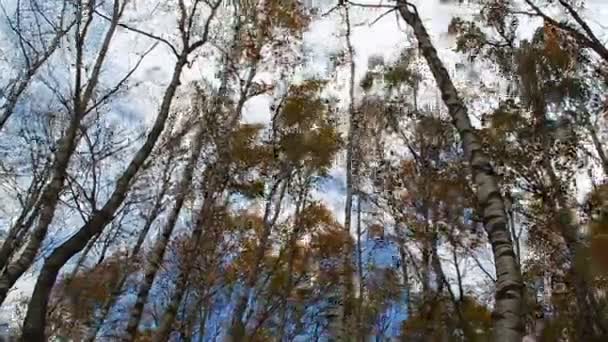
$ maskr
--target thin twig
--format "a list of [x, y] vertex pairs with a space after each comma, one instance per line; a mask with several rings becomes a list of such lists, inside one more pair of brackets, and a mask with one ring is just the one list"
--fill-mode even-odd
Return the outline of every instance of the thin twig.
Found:
[[94, 103], [90, 108], [85, 111], [84, 116], [90, 112], [98, 107], [106, 101], [121, 88], [121, 87], [133, 74], [138, 68], [143, 60], [158, 44], [156, 41], [152, 46], [141, 55], [134, 67], [129, 70], [125, 76], [118, 82], [114, 88], [113, 88], [107, 93], [99, 100]]
[[396, 11], [396, 8], [392, 8], [382, 14], [371, 22], [368, 26], [370, 26], [370, 27], [376, 23], [384, 17], [393, 12]]
[[[161, 37], [145, 31], [135, 28], [123, 23], [117, 23], [118, 26], [128, 30], [134, 32], [163, 43], [169, 47], [175, 56], [179, 58], [180, 54], [173, 44], [167, 40]], [[95, 9], [95, 13], [104, 19], [111, 21], [111, 18]]]

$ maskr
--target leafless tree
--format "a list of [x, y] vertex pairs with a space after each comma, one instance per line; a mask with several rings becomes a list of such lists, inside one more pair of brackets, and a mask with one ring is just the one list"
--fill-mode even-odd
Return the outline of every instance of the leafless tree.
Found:
[[[89, 118], [88, 114], [100, 106], [100, 100], [94, 99], [99, 83], [100, 77], [118, 22], [124, 11], [127, 2], [120, 4], [116, 2], [113, 11], [113, 21], [105, 35], [89, 75], [86, 71], [85, 50], [85, 39], [90, 32], [94, 14], [92, 9], [93, 3], [87, 4], [80, 3], [76, 8], [78, 15], [74, 39], [75, 48], [74, 95], [72, 99], [63, 103], [68, 114], [69, 121], [65, 130], [57, 145], [50, 173], [50, 180], [45, 186], [40, 196], [37, 221], [29, 240], [17, 260], [7, 265], [5, 271], [0, 278], [0, 302], [3, 302], [8, 291], [32, 263], [42, 244], [55, 214], [60, 198], [60, 194], [66, 181], [70, 161], [79, 144], [79, 140], [82, 136], [81, 131], [87, 124], [84, 120]], [[127, 80], [126, 76], [113, 90], [101, 97], [102, 101], [113, 93]], [[10, 255], [13, 250], [8, 250]], [[85, 83], [84, 77], [88, 77]]]
[[[142, 146], [138, 149], [126, 168], [118, 178], [114, 189], [108, 199], [75, 234], [55, 249], [46, 259], [37, 281], [28, 309], [24, 325], [23, 339], [35, 341], [44, 341], [44, 328], [49, 297], [59, 271], [72, 256], [81, 251], [94, 236], [100, 233], [111, 220], [126, 198], [133, 179], [149, 157], [164, 129], [177, 90], [180, 84], [180, 77], [183, 70], [188, 64], [190, 55], [208, 42], [209, 28], [213, 20], [220, 1], [208, 3], [211, 13], [205, 22], [203, 30], [198, 38], [193, 29], [194, 22], [198, 17], [199, 6], [206, 2], [196, 1], [188, 8], [183, 1], [178, 1], [178, 25], [181, 47], [179, 51], [165, 40], [171, 47], [177, 59], [171, 79], [166, 89], [155, 121]], [[120, 17], [128, 1], [122, 3], [117, 0], [114, 4], [110, 22], [110, 32], [114, 32], [119, 25]], [[91, 19], [95, 11], [91, 10]], [[81, 106], [79, 98], [77, 105]], [[90, 81], [89, 86], [95, 83]]]

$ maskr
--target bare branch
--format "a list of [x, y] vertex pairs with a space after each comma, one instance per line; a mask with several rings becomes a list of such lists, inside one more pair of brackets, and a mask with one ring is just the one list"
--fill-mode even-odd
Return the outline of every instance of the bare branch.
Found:
[[[151, 39], [156, 40], [164, 44], [169, 47], [174, 55], [178, 58], [180, 54], [173, 44], [166, 39], [159, 36], [136, 28], [124, 23], [118, 23], [118, 26], [135, 33], [140, 34]], [[105, 20], [111, 21], [111, 18], [97, 10], [96, 9], [95, 13]]]

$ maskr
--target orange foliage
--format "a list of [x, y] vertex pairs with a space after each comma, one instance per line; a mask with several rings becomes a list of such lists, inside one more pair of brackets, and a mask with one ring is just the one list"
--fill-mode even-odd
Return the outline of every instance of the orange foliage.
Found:
[[566, 43], [564, 39], [560, 33], [560, 29], [556, 27], [548, 22], [545, 22], [543, 30], [545, 43], [544, 50], [545, 54], [553, 64], [564, 70], [571, 68], [576, 60], [570, 57], [570, 53], [564, 44]]
[[320, 92], [325, 84], [325, 81], [315, 80], [307, 80], [301, 84], [290, 87], [287, 98], [285, 99], [275, 123], [275, 127], [280, 135], [276, 144], [278, 150], [282, 152], [281, 156], [290, 164], [308, 166], [318, 170], [322, 173], [330, 166], [333, 159], [342, 144], [340, 135], [328, 117], [328, 107], [320, 96]]
[[231, 160], [236, 163], [243, 169], [251, 168], [261, 164], [271, 159], [272, 153], [268, 146], [260, 144], [258, 140], [260, 133], [264, 126], [260, 124], [241, 124], [232, 134], [230, 144], [230, 152]]
[[264, 3], [264, 12], [267, 17], [269, 27], [283, 28], [288, 30], [291, 34], [298, 35], [302, 33], [307, 28], [310, 23], [310, 18], [300, 1], [267, 0], [265, 0]]
[[58, 294], [58, 309], [54, 310], [49, 320], [53, 322], [55, 334], [63, 336], [68, 336], [78, 339], [83, 331], [81, 325], [88, 322], [95, 309], [104, 304], [107, 299], [112, 295], [112, 291], [117, 285], [123, 275], [133, 272], [138, 264], [134, 262], [128, 262], [125, 256], [118, 253], [91, 269], [87, 269], [78, 273], [73, 277], [62, 280], [56, 293]]

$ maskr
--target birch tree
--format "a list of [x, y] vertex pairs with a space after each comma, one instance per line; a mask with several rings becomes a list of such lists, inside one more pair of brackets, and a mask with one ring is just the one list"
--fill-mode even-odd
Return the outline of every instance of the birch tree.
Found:
[[517, 341], [521, 339], [523, 326], [521, 320], [522, 293], [523, 289], [520, 269], [513, 250], [513, 245], [507, 224], [508, 220], [503, 199], [498, 184], [499, 179], [495, 174], [488, 158], [481, 148], [480, 142], [467, 114], [467, 109], [454, 86], [448, 73], [439, 57], [430, 37], [425, 28], [415, 6], [405, 1], [398, 1], [397, 5], [399, 13], [413, 30], [419, 44], [420, 49], [430, 68], [442, 94], [442, 98], [462, 139], [462, 146], [471, 168], [473, 184], [476, 186], [477, 198], [486, 231], [493, 249], [497, 272], [496, 297], [494, 313], [494, 337], [496, 341]]

